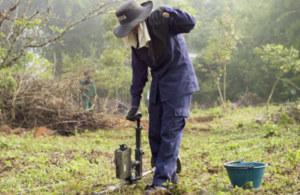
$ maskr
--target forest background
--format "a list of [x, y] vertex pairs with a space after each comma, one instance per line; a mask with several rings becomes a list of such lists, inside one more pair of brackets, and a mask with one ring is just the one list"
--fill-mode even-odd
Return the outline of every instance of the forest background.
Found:
[[[210, 107], [231, 102], [238, 102], [241, 97], [250, 93], [255, 94], [265, 102], [269, 100], [273, 102], [285, 102], [297, 99], [300, 85], [298, 53], [300, 49], [300, 2], [296, 0], [271, 0], [267, 1], [251, 0], [168, 0], [160, 1], [154, 0], [154, 8], [164, 4], [182, 9], [190, 13], [196, 17], [197, 25], [191, 33], [183, 35], [186, 41], [191, 58], [193, 62], [201, 90], [193, 95], [193, 103], [202, 107]], [[2, 39], [0, 47], [0, 74], [13, 77], [18, 72], [26, 71], [42, 80], [57, 79], [71, 75], [80, 78], [85, 71], [89, 71], [96, 85], [99, 97], [118, 100], [129, 104], [131, 97], [129, 91], [131, 83], [131, 61], [130, 50], [126, 49], [121, 39], [114, 38], [113, 31], [118, 22], [113, 12], [122, 1], [68, 0], [61, 1], [53, 0], [33, 0], [14, 1], [21, 4], [14, 10], [14, 2], [5, 0], [0, 2], [1, 18], [1, 32]], [[17, 13], [26, 13], [21, 8], [28, 4], [27, 16], [20, 20], [13, 20]], [[24, 29], [16, 39], [12, 34], [17, 34], [11, 29], [17, 29], [18, 25]], [[84, 16], [98, 8], [99, 15], [89, 18]], [[147, 105], [148, 82], [143, 94], [144, 100]], [[44, 21], [40, 14], [42, 10], [46, 10], [47, 20]], [[32, 38], [30, 44], [21, 44], [17, 42], [23, 39], [23, 43]], [[2, 77], [1, 86], [7, 86], [7, 80]], [[72, 26], [72, 21], [80, 21], [83, 17], [84, 21]], [[52, 37], [56, 38], [45, 44]], [[10, 10], [12, 15], [8, 15]]]

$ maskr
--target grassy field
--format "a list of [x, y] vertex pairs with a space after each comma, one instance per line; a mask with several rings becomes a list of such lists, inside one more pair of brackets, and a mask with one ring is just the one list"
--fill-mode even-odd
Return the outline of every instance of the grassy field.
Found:
[[[183, 165], [183, 170], [179, 177], [179, 183], [177, 187], [171, 190], [168, 194], [205, 194], [209, 195], [218, 194], [300, 194], [300, 146], [299, 125], [294, 124], [289, 118], [276, 124], [269, 122], [262, 124], [256, 123], [256, 119], [264, 115], [265, 108], [247, 108], [227, 111], [225, 114], [220, 108], [194, 113], [188, 122], [182, 142], [180, 154]], [[125, 122], [119, 127], [109, 131], [87, 132], [70, 137], [55, 136], [40, 138], [35, 138], [30, 134], [22, 138], [16, 135], [6, 136], [0, 135], [0, 194], [88, 194], [99, 191], [119, 182], [115, 177], [115, 169], [113, 161], [113, 152], [120, 144], [125, 143], [135, 149], [135, 138], [134, 123]], [[232, 187], [225, 168], [222, 166], [227, 162], [239, 160], [263, 162], [268, 164], [264, 177], [261, 190], [246, 190]], [[146, 177], [137, 184], [125, 187], [111, 194], [142, 194], [146, 184], [151, 182], [152, 175]], [[144, 170], [150, 169], [150, 153], [147, 136], [147, 129], [145, 128], [142, 135], [142, 147], [145, 151], [144, 160]], [[203, 118], [211, 115], [218, 116], [212, 120]], [[278, 111], [280, 107], [272, 107], [272, 111]], [[147, 126], [146, 119], [141, 123]]]

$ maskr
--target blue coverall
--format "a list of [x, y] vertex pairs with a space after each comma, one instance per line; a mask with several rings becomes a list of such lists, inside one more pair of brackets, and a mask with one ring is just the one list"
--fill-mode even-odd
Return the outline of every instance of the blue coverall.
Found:
[[92, 80], [80, 80], [80, 84], [84, 87], [80, 90], [82, 90], [82, 95], [83, 107], [87, 110], [89, 110], [92, 106], [93, 102], [94, 104], [93, 100], [97, 94], [97, 92], [94, 81]]
[[189, 112], [189, 108], [191, 100], [192, 93], [199, 90], [197, 79], [191, 62], [188, 53], [184, 40], [181, 33], [187, 33], [191, 31], [196, 23], [195, 18], [187, 13], [175, 8], [164, 6], [165, 11], [169, 13], [170, 17], [165, 19], [165, 23], [167, 34], [167, 39], [165, 49], [162, 56], [156, 62], [155, 68], [148, 54], [148, 48], [145, 47], [137, 49], [132, 47], [132, 63], [133, 75], [131, 88], [132, 102], [132, 106], [139, 106], [142, 92], [146, 82], [148, 81], [148, 67], [150, 67], [152, 79], [150, 93], [149, 116], [150, 114], [149, 125], [149, 141], [153, 159], [156, 165], [156, 171], [153, 180], [153, 184], [161, 186], [168, 181], [169, 182], [177, 183], [176, 168], [176, 161], [178, 157], [183, 132]]
[[128, 110], [128, 107], [124, 104], [122, 102], [118, 101], [117, 103], [118, 107], [118, 112], [120, 113], [121, 117], [124, 117], [126, 114]]

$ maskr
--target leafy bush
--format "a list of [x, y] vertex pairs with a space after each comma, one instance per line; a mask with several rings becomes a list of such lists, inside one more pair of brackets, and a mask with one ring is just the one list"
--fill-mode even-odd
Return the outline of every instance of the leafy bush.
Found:
[[267, 138], [268, 137], [277, 136], [278, 134], [278, 126], [274, 124], [270, 123], [266, 123], [263, 127], [264, 131], [265, 130]]
[[234, 150], [240, 147], [239, 146], [238, 144], [232, 144], [230, 143], [226, 145], [226, 150]]
[[196, 113], [195, 114], [199, 112], [198, 105], [198, 104], [195, 100], [194, 107], [192, 110], [192, 113]]
[[290, 162], [294, 165], [295, 165], [299, 164], [300, 158], [300, 150], [296, 150], [296, 151], [289, 150], [289, 151], [286, 155], [286, 156]]
[[279, 121], [279, 124], [288, 125], [288, 124], [292, 124], [293, 122], [293, 120], [285, 113], [281, 113], [281, 117]]

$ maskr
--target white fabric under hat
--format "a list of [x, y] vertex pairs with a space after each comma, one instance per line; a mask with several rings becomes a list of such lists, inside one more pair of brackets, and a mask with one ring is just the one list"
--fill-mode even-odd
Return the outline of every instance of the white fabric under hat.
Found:
[[124, 43], [127, 48], [130, 48], [132, 46], [136, 49], [139, 42], [139, 48], [145, 47], [149, 47], [149, 43], [151, 40], [151, 39], [148, 32], [147, 26], [145, 20], [138, 25], [138, 41], [137, 39], [137, 35], [132, 32], [130, 32], [127, 36], [123, 38]]

